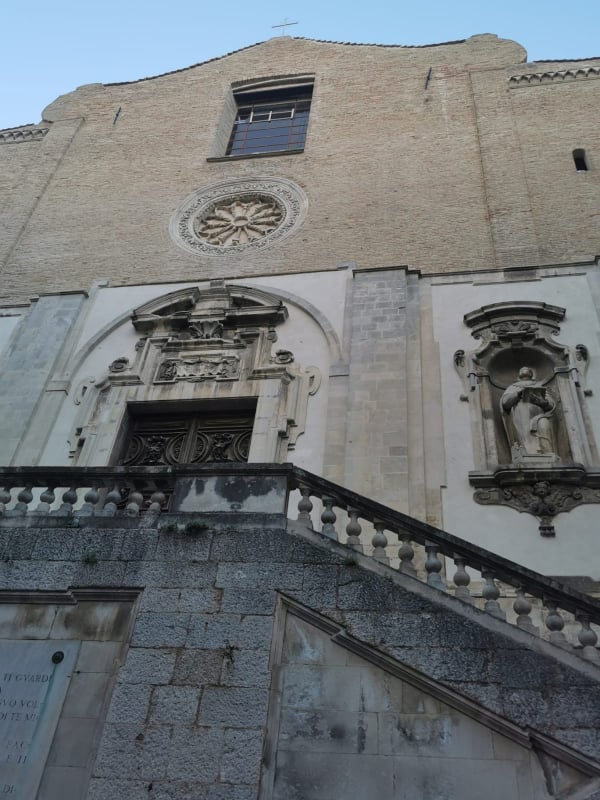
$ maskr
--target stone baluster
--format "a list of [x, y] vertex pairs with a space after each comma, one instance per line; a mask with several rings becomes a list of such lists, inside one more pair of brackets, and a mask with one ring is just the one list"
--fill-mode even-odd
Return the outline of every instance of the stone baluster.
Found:
[[76, 514], [83, 516], [89, 516], [94, 514], [96, 505], [98, 504], [100, 494], [98, 489], [96, 486], [92, 486], [84, 495], [84, 502], [80, 510]]
[[398, 553], [400, 561], [399, 570], [403, 573], [416, 578], [417, 572], [412, 562], [415, 554], [411, 542], [410, 534], [400, 533], [399, 538], [402, 543], [399, 549]]
[[128, 501], [126, 508], [126, 514], [129, 516], [135, 517], [139, 516], [141, 510], [144, 502], [144, 499], [142, 493], [136, 490], [134, 490], [129, 494]]
[[321, 516], [321, 520], [323, 524], [321, 532], [329, 538], [337, 541], [337, 533], [335, 527], [335, 522], [337, 518], [335, 513], [333, 510], [334, 498], [326, 496], [322, 497], [322, 502], [324, 507]]
[[600, 663], [600, 655], [596, 646], [598, 642], [598, 637], [594, 630], [590, 627], [589, 615], [582, 612], [577, 612], [576, 618], [579, 623], [581, 628], [578, 634], [578, 639], [583, 649], [582, 653], [585, 658], [595, 663]]
[[115, 484], [111, 490], [106, 494], [104, 505], [102, 512], [104, 516], [114, 516], [117, 511], [117, 505], [122, 500], [119, 487]]
[[6, 513], [7, 507], [10, 503], [11, 499], [11, 487], [5, 487], [0, 490], [0, 515], [4, 515]]
[[55, 501], [55, 494], [54, 487], [49, 486], [41, 493], [40, 497], [40, 501], [36, 509], [35, 513], [42, 514], [49, 514], [52, 506]]
[[545, 619], [546, 628], [550, 631], [549, 636], [549, 641], [557, 646], [567, 649], [571, 648], [562, 631], [564, 627], [565, 623], [557, 608], [557, 603], [547, 598], [544, 598], [544, 604], [548, 612]]
[[425, 569], [427, 573], [427, 584], [442, 591], [446, 591], [446, 587], [440, 575], [442, 568], [442, 562], [438, 556], [439, 546], [430, 542], [426, 542], [425, 547], [427, 558], [425, 564]]
[[496, 583], [493, 571], [483, 569], [481, 573], [485, 582], [482, 588], [482, 595], [485, 600], [484, 608], [487, 613], [500, 619], [506, 620], [506, 614], [501, 608], [498, 602], [498, 597], [500, 596], [500, 592]]
[[358, 509], [351, 507], [349, 507], [347, 511], [349, 518], [349, 520], [346, 526], [347, 539], [346, 544], [357, 551], [363, 553], [363, 547], [360, 541], [360, 535], [362, 531], [361, 525], [358, 521]]
[[388, 540], [384, 532], [385, 528], [385, 524], [381, 521], [376, 519], [372, 521], [375, 531], [372, 537], [373, 554], [372, 554], [373, 558], [382, 563], [389, 564], [389, 559], [386, 552], [386, 548], [388, 544]]
[[298, 515], [297, 520], [311, 529], [313, 528], [312, 523], [311, 513], [313, 509], [313, 504], [310, 498], [310, 489], [305, 486], [300, 486], [299, 490], [301, 494], [301, 498], [298, 504]]
[[539, 630], [533, 623], [531, 617], [532, 604], [526, 598], [522, 587], [517, 587], [516, 592], [516, 598], [513, 604], [513, 611], [517, 614], [516, 623], [518, 627], [535, 635], [539, 635]]
[[76, 487], [70, 487], [62, 494], [62, 503], [57, 513], [62, 516], [71, 516], [73, 513], [73, 508], [77, 501], [78, 497]]
[[33, 494], [30, 485], [26, 485], [17, 495], [17, 502], [15, 506], [15, 513], [25, 516], [27, 512], [28, 507], [31, 502], [33, 498]]
[[166, 501], [166, 497], [164, 493], [158, 490], [153, 492], [150, 498], [150, 502], [146, 513], [150, 516], [159, 516]]
[[453, 577], [453, 581], [456, 587], [454, 592], [454, 596], [468, 603], [473, 603], [473, 599], [468, 587], [470, 583], [471, 579], [466, 568], [466, 559], [458, 555], [454, 555], [454, 562], [456, 566], [456, 571]]

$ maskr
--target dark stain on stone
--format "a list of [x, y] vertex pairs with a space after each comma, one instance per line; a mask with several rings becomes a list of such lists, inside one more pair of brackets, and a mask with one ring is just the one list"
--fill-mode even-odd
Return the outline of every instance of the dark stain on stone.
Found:
[[250, 497], [255, 496], [263, 496], [268, 494], [273, 491], [277, 492], [278, 488], [277, 482], [271, 478], [254, 477], [250, 478], [236, 477], [221, 477], [217, 479], [215, 486], [215, 492], [229, 502], [235, 502], [242, 503]]
[[360, 723], [357, 730], [357, 752], [360, 753], [364, 752], [365, 748], [366, 740], [366, 731], [365, 727]]
[[332, 725], [330, 729], [329, 734], [331, 739], [342, 740], [345, 738], [346, 732], [344, 726], [340, 725]]

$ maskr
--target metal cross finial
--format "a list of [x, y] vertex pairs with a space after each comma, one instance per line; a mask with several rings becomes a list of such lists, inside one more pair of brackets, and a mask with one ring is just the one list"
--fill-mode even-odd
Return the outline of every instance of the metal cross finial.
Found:
[[[285, 18], [283, 23], [276, 25], [272, 26], [272, 28], [280, 28], [284, 29], [289, 26], [294, 25], [299, 23], [297, 22], [291, 22], [286, 18]], [[280, 35], [289, 35], [284, 32]]]

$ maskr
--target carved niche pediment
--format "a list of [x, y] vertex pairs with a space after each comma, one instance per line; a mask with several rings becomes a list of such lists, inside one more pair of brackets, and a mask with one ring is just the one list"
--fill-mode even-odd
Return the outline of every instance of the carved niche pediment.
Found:
[[495, 341], [513, 346], [540, 338], [547, 339], [560, 332], [560, 323], [564, 318], [566, 309], [541, 302], [512, 302], [508, 301], [484, 306], [464, 316], [464, 322], [470, 328], [473, 338], [488, 341]]
[[555, 340], [567, 310], [546, 303], [516, 301], [486, 305], [464, 316], [464, 322], [480, 345], [472, 351], [459, 350], [454, 355], [454, 364], [465, 386], [464, 399], [470, 402], [478, 469], [469, 473], [475, 501], [487, 505], [504, 505], [538, 516], [541, 534], [554, 536], [553, 517], [580, 504], [600, 502], [598, 460], [588, 416], [585, 412], [584, 379], [589, 359], [586, 345], [565, 345]]

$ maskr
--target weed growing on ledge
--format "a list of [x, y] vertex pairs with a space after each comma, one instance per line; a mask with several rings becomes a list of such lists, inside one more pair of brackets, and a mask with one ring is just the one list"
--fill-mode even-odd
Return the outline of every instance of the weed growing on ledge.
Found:
[[191, 521], [185, 525], [183, 532], [187, 535], [192, 536], [197, 535], [204, 532], [208, 529], [208, 525], [197, 521]]

